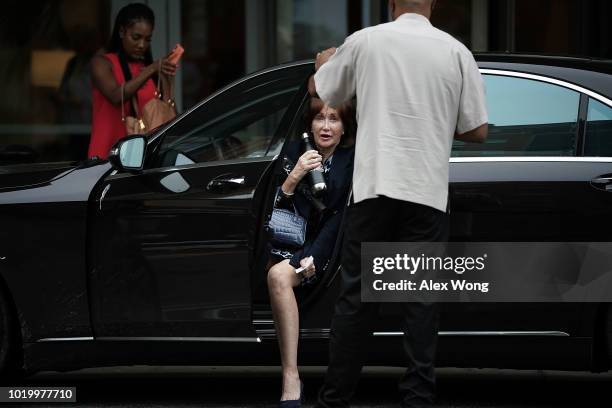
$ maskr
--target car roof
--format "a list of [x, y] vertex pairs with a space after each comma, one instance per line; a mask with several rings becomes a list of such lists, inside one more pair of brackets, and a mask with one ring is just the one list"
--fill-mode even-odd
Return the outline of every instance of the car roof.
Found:
[[606, 60], [570, 57], [535, 55], [503, 54], [475, 53], [475, 58], [480, 69], [492, 69], [508, 71], [522, 72], [544, 76], [575, 84], [611, 99], [612, 99], [612, 61]]
[[[608, 60], [593, 58], [532, 54], [500, 53], [477, 53], [473, 54], [480, 69], [494, 69], [508, 71], [524, 72], [553, 78], [577, 85], [602, 95], [612, 100], [612, 60]], [[260, 73], [276, 69], [293, 67], [297, 65], [314, 64], [314, 60], [302, 60], [281, 65], [260, 71]]]
[[565, 56], [553, 55], [531, 54], [499, 53], [487, 53], [475, 52], [474, 56], [477, 62], [495, 62], [502, 63], [525, 64], [581, 69], [609, 74], [612, 74], [612, 60], [606, 59], [591, 58], [585, 57]]
[[[492, 62], [502, 63], [523, 64], [581, 69], [608, 74], [612, 75], [612, 59], [604, 59], [584, 57], [568, 56], [535, 54], [500, 53], [482, 52], [474, 52], [474, 56], [477, 62], [482, 63]], [[290, 67], [298, 65], [314, 64], [314, 60], [299, 60], [285, 63], [272, 67], [261, 70], [260, 72], [264, 72], [284, 67]]]

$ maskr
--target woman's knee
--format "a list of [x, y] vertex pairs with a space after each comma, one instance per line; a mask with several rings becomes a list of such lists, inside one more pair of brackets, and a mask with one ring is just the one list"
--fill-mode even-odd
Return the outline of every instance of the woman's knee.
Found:
[[269, 269], [267, 277], [268, 288], [272, 290], [277, 290], [292, 289], [291, 279], [291, 275], [287, 272], [290, 272], [288, 266], [291, 266], [286, 262], [282, 262], [274, 265]]

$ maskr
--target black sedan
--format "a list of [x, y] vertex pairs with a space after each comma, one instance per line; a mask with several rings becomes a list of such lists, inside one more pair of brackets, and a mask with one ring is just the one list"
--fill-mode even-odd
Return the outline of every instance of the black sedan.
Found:
[[[205, 100], [146, 138], [136, 137], [120, 142], [111, 160], [0, 167], [0, 365], [5, 372], [73, 369], [92, 366], [135, 364], [278, 364], [278, 355], [266, 285], [266, 236], [262, 226], [271, 210], [274, 188], [283, 173], [283, 146], [304, 131], [302, 118], [307, 97], [306, 80], [313, 69], [312, 61], [275, 67], [243, 78]], [[454, 241], [609, 241], [612, 234], [612, 64], [591, 60], [499, 55], [477, 55], [486, 84], [490, 118], [489, 140], [481, 145], [456, 142], [451, 160], [451, 236]], [[438, 365], [449, 366], [606, 370], [612, 351], [612, 311], [609, 304], [577, 303], [443, 303]], [[337, 249], [324, 277], [314, 289], [299, 292], [301, 324], [300, 364], [326, 364], [330, 317], [339, 282], [339, 253]], [[369, 354], [369, 364], [402, 365], [400, 324], [394, 304], [384, 304]]]

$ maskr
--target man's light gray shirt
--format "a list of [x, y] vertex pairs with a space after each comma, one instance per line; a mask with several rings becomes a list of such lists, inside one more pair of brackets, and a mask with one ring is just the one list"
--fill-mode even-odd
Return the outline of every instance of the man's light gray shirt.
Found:
[[462, 44], [446, 33], [433, 27], [427, 18], [419, 14], [405, 13], [393, 22], [363, 29], [351, 35], [329, 60], [315, 75], [316, 89], [322, 100], [335, 107], [357, 94], [358, 126], [353, 184], [355, 202], [382, 195], [392, 198], [421, 204], [445, 211], [447, 205], [450, 150], [455, 132], [461, 134], [474, 129], [487, 122], [486, 104], [483, 81], [471, 52]]

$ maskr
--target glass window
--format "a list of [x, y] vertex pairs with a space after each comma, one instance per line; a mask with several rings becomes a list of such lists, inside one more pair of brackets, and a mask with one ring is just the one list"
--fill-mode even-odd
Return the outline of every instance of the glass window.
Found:
[[244, 158], [254, 158], [275, 154], [268, 149], [278, 126], [287, 108], [300, 85], [304, 82], [311, 67], [303, 66], [261, 75], [236, 85], [195, 110], [166, 132], [160, 150], [159, 158], [156, 165], [162, 167], [180, 165], [175, 159], [182, 156], [184, 163], [193, 162], [197, 163]]
[[204, 97], [209, 95], [245, 75], [245, 40], [246, 36], [245, 15], [245, 1], [191, 0], [180, 0], [180, 23], [181, 41], [186, 51], [181, 61], [182, 71], [182, 88], [183, 106], [187, 108], [192, 107]]
[[589, 99], [587, 121], [585, 144], [584, 152], [585, 156], [601, 156], [612, 157], [612, 108], [592, 98]]
[[287, 4], [278, 10], [282, 13], [293, 12], [289, 17], [293, 24], [287, 24], [287, 20], [279, 19], [279, 28], [280, 40], [289, 41], [284, 44], [279, 44], [279, 50], [292, 49], [294, 55], [279, 55], [279, 60], [310, 59], [319, 51], [332, 46], [337, 46], [343, 43], [347, 35], [348, 21], [348, 9], [346, 0], [335, 1], [331, 2], [326, 0], [295, 0], [292, 9], [287, 10]]
[[[278, 63], [303, 59], [312, 59], [317, 51], [342, 44], [348, 33], [349, 21], [349, 5], [347, 0], [337, 0], [332, 2], [325, 0], [295, 0], [293, 1], [276, 1], [273, 6], [274, 23], [276, 27], [274, 44], [270, 44], [274, 50], [271, 61]], [[256, 13], [251, 13], [251, 17], [255, 17]]]
[[110, 0], [59, 0], [50, 2], [39, 1], [11, 2], [9, 7], [4, 7], [0, 25], [0, 81], [3, 93], [0, 102], [0, 166], [23, 163], [72, 161], [86, 159], [91, 127], [91, 90], [89, 72], [89, 60], [101, 47], [109, 34], [109, 18]]
[[[514, 11], [515, 50], [519, 52], [540, 53], [544, 52], [551, 55], [576, 55], [585, 54], [580, 49], [581, 41], [585, 41], [586, 30], [580, 27], [586, 8], [594, 9], [596, 4], [583, 5], [581, 0], [515, 0]], [[591, 23], [595, 23], [594, 18]]]
[[575, 156], [578, 111], [580, 94], [563, 87], [538, 81], [520, 78], [484, 74], [489, 118], [489, 134], [486, 142], [482, 144], [454, 141], [452, 155], [456, 157], [479, 156]]
[[438, 28], [450, 34], [460, 41], [469, 48], [471, 48], [472, 24], [474, 24], [473, 19], [472, 7], [474, 6], [472, 0], [438, 0], [436, 7], [431, 19], [433, 25]]

